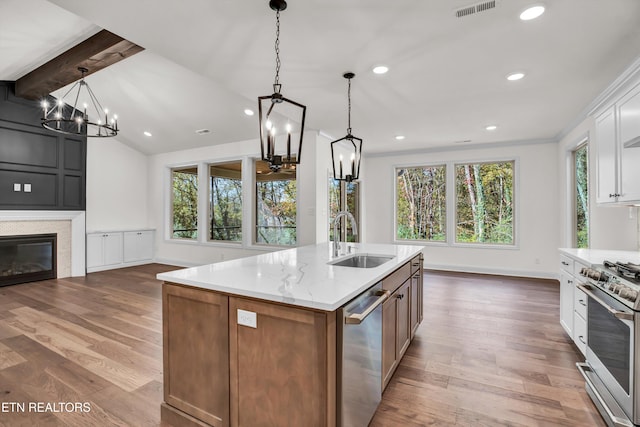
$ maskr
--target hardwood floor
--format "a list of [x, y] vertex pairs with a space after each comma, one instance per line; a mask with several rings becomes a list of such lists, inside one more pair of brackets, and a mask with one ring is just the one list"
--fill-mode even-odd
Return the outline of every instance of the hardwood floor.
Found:
[[[445, 425], [483, 426], [605, 426], [584, 390], [584, 384], [573, 364], [581, 358], [559, 325], [559, 292], [557, 284], [533, 280], [429, 272], [425, 276], [424, 321], [387, 389], [371, 425], [375, 427]], [[86, 278], [60, 279], [0, 288], [0, 426], [159, 426], [162, 397], [162, 355], [161, 288], [154, 275], [176, 267], [152, 265], [89, 274]]]
[[402, 362], [388, 386], [372, 423], [372, 427], [452, 425], [475, 426], [606, 426], [584, 390], [584, 383], [574, 364], [583, 358], [559, 325], [559, 290], [557, 282], [438, 272], [427, 272], [424, 281], [424, 320]]

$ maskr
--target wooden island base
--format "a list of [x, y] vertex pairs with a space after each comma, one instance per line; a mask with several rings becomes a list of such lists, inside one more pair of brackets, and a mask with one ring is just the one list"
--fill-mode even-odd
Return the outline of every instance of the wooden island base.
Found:
[[[340, 425], [337, 404], [337, 389], [340, 379], [337, 370], [337, 338], [336, 311], [328, 312], [232, 295], [212, 290], [165, 282], [163, 288], [164, 401], [161, 408], [162, 420], [174, 426], [301, 426], [334, 427]], [[383, 389], [398, 364], [422, 316], [422, 261], [418, 255], [388, 275], [383, 281], [383, 287], [391, 291], [392, 296], [383, 312]], [[256, 314], [256, 328], [238, 324], [239, 309]]]

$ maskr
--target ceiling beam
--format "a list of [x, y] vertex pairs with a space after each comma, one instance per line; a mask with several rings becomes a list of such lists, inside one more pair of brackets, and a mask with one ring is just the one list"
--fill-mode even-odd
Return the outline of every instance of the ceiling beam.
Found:
[[89, 69], [85, 76], [89, 75], [121, 60], [140, 52], [143, 48], [106, 30], [101, 31], [27, 74], [16, 81], [15, 88], [16, 95], [23, 98], [34, 100], [42, 99], [52, 92], [77, 80], [81, 77], [78, 67]]

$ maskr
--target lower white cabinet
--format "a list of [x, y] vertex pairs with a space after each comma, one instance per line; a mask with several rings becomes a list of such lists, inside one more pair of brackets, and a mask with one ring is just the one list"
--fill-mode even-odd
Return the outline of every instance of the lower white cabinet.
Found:
[[87, 269], [114, 265], [123, 263], [123, 252], [122, 248], [123, 242], [123, 236], [121, 232], [115, 232], [113, 233], [93, 233], [87, 235]]
[[150, 230], [145, 230], [143, 231], [132, 231], [124, 232], [124, 262], [134, 262], [146, 260], [151, 260], [153, 257], [153, 241], [154, 233]]
[[569, 336], [573, 338], [574, 303], [574, 291], [575, 285], [573, 280], [573, 276], [564, 271], [561, 270], [560, 293], [560, 322], [563, 327]]
[[134, 230], [132, 231], [117, 231], [88, 233], [86, 242], [87, 258], [87, 273], [149, 263], [153, 261], [154, 234], [154, 230]]
[[587, 324], [586, 320], [587, 306], [587, 297], [585, 293], [577, 288], [573, 291], [575, 292], [574, 305], [573, 338], [574, 342], [584, 355], [586, 355], [587, 339]]

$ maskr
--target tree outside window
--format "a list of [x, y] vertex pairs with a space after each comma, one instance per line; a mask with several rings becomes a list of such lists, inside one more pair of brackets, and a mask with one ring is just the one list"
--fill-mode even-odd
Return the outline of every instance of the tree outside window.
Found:
[[179, 239], [190, 239], [195, 240], [198, 236], [198, 226], [197, 221], [198, 213], [197, 209], [198, 201], [198, 171], [196, 166], [172, 169], [171, 173], [172, 183], [172, 214], [171, 218], [172, 226], [172, 238]]
[[297, 184], [295, 168], [283, 168], [275, 172], [270, 170], [267, 162], [256, 161], [256, 232], [255, 241], [259, 244], [282, 245], [296, 245]]
[[242, 242], [242, 181], [241, 177], [242, 165], [242, 161], [234, 161], [223, 163], [213, 164], [209, 165], [209, 240], [214, 241]]
[[396, 239], [403, 240], [446, 241], [446, 165], [403, 168], [396, 168]]
[[514, 161], [509, 162], [462, 164], [455, 165], [456, 179], [456, 242], [469, 243], [502, 244], [509, 245], [514, 244], [514, 192], [513, 185]]
[[589, 202], [588, 179], [588, 145], [585, 143], [577, 148], [573, 153], [575, 178], [575, 215], [574, 219], [575, 227], [575, 244], [577, 248], [589, 248]]

